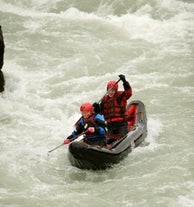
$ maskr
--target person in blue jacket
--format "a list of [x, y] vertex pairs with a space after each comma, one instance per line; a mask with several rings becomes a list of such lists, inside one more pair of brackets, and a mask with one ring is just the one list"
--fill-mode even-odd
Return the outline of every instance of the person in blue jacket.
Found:
[[76, 128], [72, 133], [71, 135], [67, 137], [68, 138], [64, 140], [64, 144], [68, 144], [69, 143], [78, 135], [84, 132], [84, 142], [90, 145], [94, 145], [105, 146], [106, 142], [106, 138], [105, 135], [107, 130], [106, 128], [106, 124], [104, 116], [100, 114], [95, 114], [93, 111], [93, 107], [91, 103], [85, 103], [81, 105], [80, 109], [82, 116], [76, 126]]

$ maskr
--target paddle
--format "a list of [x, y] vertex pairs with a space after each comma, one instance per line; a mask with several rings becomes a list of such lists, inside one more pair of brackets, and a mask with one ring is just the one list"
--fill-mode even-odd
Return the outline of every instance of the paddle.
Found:
[[[49, 153], [50, 153], [61, 147], [61, 146], [65, 145], [64, 141], [63, 143], [50, 150], [49, 150], [47, 154], [49, 155]], [[69, 139], [69, 143], [70, 143], [85, 133], [85, 131], [77, 135], [71, 139]]]
[[[120, 78], [116, 81], [118, 82], [115, 82], [115, 83], [112, 87], [107, 90], [107, 91], [101, 98], [98, 102], [99, 105], [100, 103], [105, 96], [113, 89], [116, 84], [118, 84], [121, 79]], [[80, 117], [76, 123], [73, 125], [76, 127], [82, 117]]]
[[61, 144], [50, 150], [49, 150], [47, 154], [48, 154], [57, 149], [64, 145], [64, 143]]

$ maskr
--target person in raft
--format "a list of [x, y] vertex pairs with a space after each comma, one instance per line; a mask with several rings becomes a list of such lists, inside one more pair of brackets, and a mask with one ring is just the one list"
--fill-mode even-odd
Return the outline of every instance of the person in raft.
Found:
[[93, 111], [93, 107], [91, 103], [85, 103], [81, 105], [80, 109], [82, 116], [77, 124], [75, 131], [73, 131], [71, 135], [67, 137], [64, 141], [64, 144], [69, 144], [73, 138], [76, 138], [76, 136], [84, 132], [84, 142], [90, 145], [94, 145], [105, 146], [106, 142], [104, 141], [106, 140], [105, 135], [107, 130], [106, 128], [106, 124], [104, 116], [100, 114], [95, 114]]
[[126, 79], [124, 75], [120, 74], [122, 75], [119, 75], [120, 80], [123, 82], [124, 91], [118, 91], [118, 81], [109, 81], [107, 84], [107, 95], [104, 96], [100, 102], [100, 104], [96, 103], [93, 104], [93, 105], [95, 112], [103, 114], [107, 123], [108, 132], [107, 136], [115, 135], [115, 138], [119, 138], [125, 135], [128, 131], [128, 126], [126, 118], [126, 109], [127, 101], [132, 95], [132, 89], [129, 83]]

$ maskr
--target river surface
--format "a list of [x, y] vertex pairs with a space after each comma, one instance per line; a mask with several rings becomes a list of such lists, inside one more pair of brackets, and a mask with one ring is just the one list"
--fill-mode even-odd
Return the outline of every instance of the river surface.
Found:
[[[3, 30], [5, 45], [5, 57], [3, 71], [6, 83], [4, 92], [0, 96], [0, 207], [6, 207], [144, 207], [194, 207], [194, 201], [194, 54], [194, 0], [94, 0], [90, 1], [82, 0], [27, 0], [0, 0], [0, 24]], [[146, 145], [135, 149], [120, 163], [111, 169], [103, 171], [81, 170], [72, 166], [67, 159], [68, 146], [64, 146], [47, 155], [47, 151], [62, 143], [64, 138], [72, 132], [74, 123], [80, 118], [79, 107], [81, 103], [98, 101], [106, 92], [106, 85], [109, 80], [118, 80], [118, 74], [124, 74], [133, 88], [133, 94], [130, 100], [141, 100], [145, 103], [148, 120], [148, 134], [146, 140]], [[119, 82], [119, 90], [124, 89]]]

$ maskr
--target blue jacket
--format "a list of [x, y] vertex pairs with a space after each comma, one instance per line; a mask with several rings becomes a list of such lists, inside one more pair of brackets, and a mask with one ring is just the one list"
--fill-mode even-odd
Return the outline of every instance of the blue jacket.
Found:
[[[71, 136], [74, 137], [79, 134], [85, 131], [85, 137], [88, 138], [100, 138], [105, 137], [106, 132], [107, 132], [105, 119], [103, 115], [99, 114], [94, 114], [89, 117], [90, 118], [85, 119], [82, 117], [79, 122], [77, 126], [75, 131], [72, 132]], [[92, 133], [87, 132], [87, 129], [90, 127], [94, 127], [96, 132]]]

